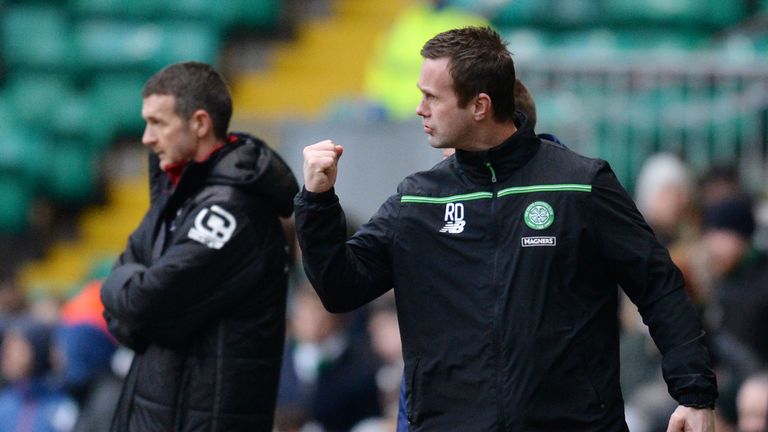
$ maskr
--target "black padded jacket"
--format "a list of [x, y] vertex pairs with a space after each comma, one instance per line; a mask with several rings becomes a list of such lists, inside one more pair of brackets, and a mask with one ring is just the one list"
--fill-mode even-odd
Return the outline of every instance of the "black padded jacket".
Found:
[[259, 140], [245, 134], [231, 134], [228, 143], [203, 162], [187, 164], [176, 187], [171, 189], [168, 177], [158, 169], [156, 156], [150, 159], [151, 207], [101, 288], [108, 326], [115, 337], [136, 351], [112, 425], [112, 431], [271, 431], [284, 340], [287, 274], [286, 240], [279, 217], [292, 214], [292, 199], [298, 189], [294, 176], [279, 156]]
[[518, 131], [498, 147], [486, 152], [459, 152], [429, 170], [408, 176], [366, 225], [346, 241], [344, 215], [334, 191], [316, 194], [303, 190], [296, 198], [296, 224], [306, 272], [328, 310], [341, 312], [355, 309], [394, 287], [405, 360], [406, 408], [411, 431], [621, 431], [626, 429], [619, 379], [618, 285], [634, 301], [663, 355], [663, 374], [672, 395], [680, 404], [700, 407], [713, 406], [717, 393], [715, 379], [702, 338], [701, 324], [685, 293], [682, 277], [605, 161], [583, 157], [555, 143], [538, 139], [521, 115]]

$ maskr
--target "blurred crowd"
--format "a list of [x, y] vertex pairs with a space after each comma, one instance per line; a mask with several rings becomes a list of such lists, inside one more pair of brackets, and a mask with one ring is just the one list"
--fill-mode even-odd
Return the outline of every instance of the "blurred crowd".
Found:
[[[758, 223], [765, 210], [765, 204], [742, 188], [737, 168], [725, 165], [715, 165], [697, 178], [677, 156], [667, 153], [654, 155], [646, 160], [638, 176], [635, 196], [638, 207], [659, 238], [669, 249], [671, 257], [684, 274], [687, 292], [702, 318], [707, 342], [716, 370], [720, 394], [716, 411], [719, 431], [765, 432], [768, 413], [768, 382], [765, 378], [768, 365], [768, 339], [765, 334], [768, 329], [768, 264], [765, 245], [765, 221]], [[637, 308], [624, 298], [622, 310], [622, 386], [627, 406], [628, 422], [632, 431], [664, 431], [670, 414], [677, 404], [669, 397], [661, 375], [661, 358], [640, 318]]]
[[[656, 154], [645, 162], [637, 180], [636, 203], [685, 276], [687, 290], [704, 321], [709, 349], [715, 363], [720, 390], [717, 408], [718, 431], [765, 432], [768, 413], [768, 257], [765, 246], [765, 224], [759, 223], [760, 200], [750, 195], [740, 184], [736, 168], [718, 165], [696, 178], [684, 162], [672, 154]], [[0, 411], [0, 431], [102, 431], [108, 428], [123, 378], [130, 364], [131, 351], [117, 346], [106, 330], [99, 298], [100, 280], [92, 281], [66, 302], [44, 297], [27, 299], [11, 286], [0, 288], [0, 324], [2, 329]], [[348, 314], [328, 314], [304, 275], [297, 247], [289, 294], [287, 342], [282, 368], [275, 421], [275, 432], [394, 431], [403, 365], [394, 296], [392, 290], [365, 308]], [[635, 306], [625, 298], [619, 318], [622, 324], [622, 385], [629, 427], [634, 432], [663, 431], [676, 402], [669, 397], [661, 375], [661, 359]]]

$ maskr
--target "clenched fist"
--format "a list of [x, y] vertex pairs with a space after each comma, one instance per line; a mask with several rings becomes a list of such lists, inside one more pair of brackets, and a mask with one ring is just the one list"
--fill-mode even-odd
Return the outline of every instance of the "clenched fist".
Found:
[[334, 143], [332, 140], [325, 140], [309, 146], [305, 147], [303, 151], [304, 161], [303, 167], [305, 184], [305, 189], [310, 192], [319, 193], [328, 191], [334, 186], [336, 179], [338, 161], [343, 152], [343, 147]]

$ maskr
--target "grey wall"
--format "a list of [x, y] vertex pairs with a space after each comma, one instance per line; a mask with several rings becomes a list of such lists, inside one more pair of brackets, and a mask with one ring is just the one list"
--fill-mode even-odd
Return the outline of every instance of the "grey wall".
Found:
[[365, 223], [388, 197], [395, 193], [398, 183], [405, 177], [414, 172], [429, 169], [442, 159], [442, 151], [431, 147], [427, 142], [427, 136], [423, 133], [420, 121], [402, 123], [360, 122], [332, 123], [285, 123], [279, 128], [279, 151], [294, 171], [299, 180], [303, 184], [302, 151], [305, 146], [327, 139], [344, 146], [344, 152], [339, 164], [336, 190], [349, 222]]

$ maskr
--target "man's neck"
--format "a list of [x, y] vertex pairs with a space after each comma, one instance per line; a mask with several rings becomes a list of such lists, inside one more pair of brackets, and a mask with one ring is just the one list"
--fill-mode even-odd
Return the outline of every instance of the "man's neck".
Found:
[[209, 139], [201, 141], [193, 158], [197, 162], [201, 162], [207, 160], [213, 153], [224, 145], [224, 141], [217, 139], [214, 136]]
[[466, 150], [470, 151], [486, 151], [499, 145], [506, 140], [518, 130], [512, 121], [504, 123], [494, 123], [486, 128], [480, 128], [477, 132], [472, 143], [473, 147]]

